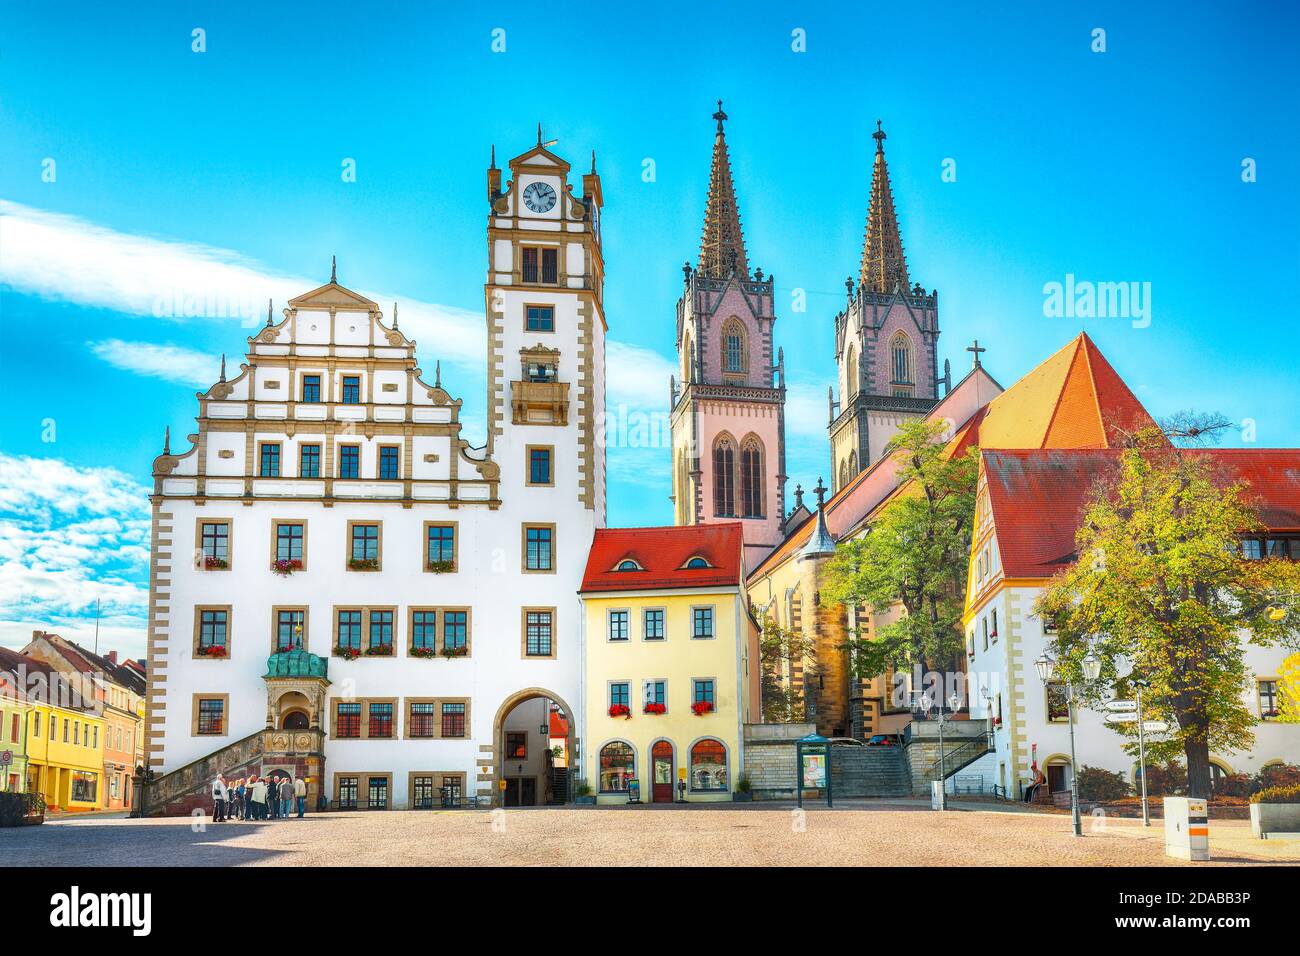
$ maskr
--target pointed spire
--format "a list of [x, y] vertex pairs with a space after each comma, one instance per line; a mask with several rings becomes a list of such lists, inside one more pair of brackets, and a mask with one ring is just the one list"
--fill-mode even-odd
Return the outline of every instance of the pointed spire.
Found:
[[818, 502], [816, 514], [816, 523], [809, 539], [799, 553], [798, 560], [808, 560], [827, 557], [833, 554], [837, 547], [834, 539], [829, 533], [825, 519], [825, 496], [827, 489], [820, 477], [814, 492]]
[[798, 510], [804, 506], [803, 496], [804, 494], [801, 484], [797, 484], [794, 492], [795, 506], [794, 510]]
[[910, 286], [883, 145], [886, 136], [878, 119], [876, 132], [871, 135], [876, 143], [868, 217], [860, 271], [861, 285], [864, 290], [888, 294], [900, 288], [905, 292], [910, 291]]
[[398, 303], [394, 300], [393, 313], [393, 322], [392, 326], [393, 330], [398, 330]]
[[537, 125], [537, 145], [540, 146], [542, 145], [542, 123], [539, 121]]
[[164, 445], [162, 454], [166, 455], [170, 455], [170, 427], [166, 425], [165, 430]]
[[268, 305], [266, 325], [269, 329], [273, 324], [272, 319], [273, 299], [269, 298], [268, 301]]
[[332, 255], [331, 260], [331, 276], [330, 283], [337, 283], [336, 272], [336, 256]]
[[495, 146], [494, 144], [491, 145], [490, 162], [490, 169], [496, 169], [495, 154]]
[[221, 356], [220, 375], [219, 382], [223, 383], [226, 382], [226, 357], [224, 353]]
[[718, 122], [712, 158], [709, 190], [702, 236], [698, 271], [705, 277], [725, 279], [733, 274], [745, 278], [749, 275], [738, 206], [733, 185], [729, 157], [723, 125], [727, 117], [719, 99], [718, 110], [712, 117]]
[[592, 149], [591, 154], [591, 173], [594, 174], [596, 173], [596, 153], [595, 149]]
[[440, 360], [436, 360], [435, 365], [435, 387], [441, 388]]

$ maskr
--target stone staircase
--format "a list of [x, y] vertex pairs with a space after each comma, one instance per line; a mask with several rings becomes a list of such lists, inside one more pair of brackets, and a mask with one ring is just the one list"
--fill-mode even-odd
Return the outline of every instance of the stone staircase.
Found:
[[910, 768], [901, 747], [870, 747], [854, 742], [837, 740], [832, 743], [832, 784], [835, 797], [903, 797], [911, 795]]

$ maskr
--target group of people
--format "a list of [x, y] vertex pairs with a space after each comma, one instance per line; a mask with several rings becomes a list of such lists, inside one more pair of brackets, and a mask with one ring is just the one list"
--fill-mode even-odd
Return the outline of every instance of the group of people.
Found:
[[236, 819], [253, 820], [288, 819], [296, 806], [296, 817], [301, 818], [305, 815], [306, 797], [306, 782], [302, 777], [294, 780], [287, 775], [261, 777], [254, 775], [246, 779], [242, 778], [228, 782], [220, 773], [212, 783], [213, 823]]

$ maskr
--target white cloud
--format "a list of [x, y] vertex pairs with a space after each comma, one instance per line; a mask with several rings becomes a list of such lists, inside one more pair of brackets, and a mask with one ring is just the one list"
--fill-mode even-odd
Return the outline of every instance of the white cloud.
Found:
[[13, 647], [22, 646], [35, 628], [84, 635], [93, 629], [96, 600], [100, 605], [102, 649], [106, 632], [132, 639], [124, 653], [141, 654], [146, 614], [149, 533], [148, 488], [113, 468], [79, 468], [58, 459], [11, 456], [0, 452], [0, 605], [6, 617], [0, 621], [0, 643]]
[[621, 403], [638, 410], [655, 411], [668, 409], [670, 376], [675, 374], [677, 364], [653, 350], [610, 340], [606, 344], [606, 405], [612, 409]]
[[217, 380], [220, 364], [219, 358], [194, 350], [172, 345], [162, 345], [144, 342], [127, 342], [117, 338], [86, 343], [92, 353], [117, 368], [182, 384], [206, 389]]

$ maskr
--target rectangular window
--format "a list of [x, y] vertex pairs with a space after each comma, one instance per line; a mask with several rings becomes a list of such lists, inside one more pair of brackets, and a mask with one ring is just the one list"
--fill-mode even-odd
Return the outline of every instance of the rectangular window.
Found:
[[554, 308], [550, 306], [526, 306], [526, 331], [554, 332]]
[[1263, 554], [1262, 543], [1260, 539], [1252, 538], [1248, 538], [1241, 541], [1241, 549], [1242, 557], [1247, 560], [1258, 560], [1262, 558]]
[[276, 561], [301, 561], [304, 556], [304, 548], [305, 526], [300, 523], [276, 523]]
[[38, 712], [34, 712], [32, 725], [31, 736], [35, 738], [39, 738], [41, 731], [41, 714]]
[[361, 647], [362, 619], [362, 611], [358, 609], [347, 609], [337, 611], [337, 647], [360, 653]]
[[63, 725], [63, 743], [69, 743], [70, 725], [71, 721], [67, 718], [64, 718]]
[[614, 682], [609, 684], [609, 703], [611, 708], [618, 706], [626, 707], [630, 706], [630, 684], [627, 682]]
[[342, 404], [359, 404], [361, 400], [360, 397], [360, 376], [345, 376], [342, 377]]
[[515, 760], [527, 760], [527, 732], [516, 732], [512, 731], [505, 734], [505, 751], [506, 759]]
[[443, 649], [462, 650], [467, 647], [468, 625], [468, 612], [463, 610], [444, 610], [442, 615], [443, 619]]
[[449, 571], [454, 569], [455, 555], [455, 525], [430, 525], [426, 526], [426, 566], [431, 570]]
[[205, 521], [200, 524], [200, 541], [202, 554], [208, 566], [213, 566], [214, 562], [221, 562], [215, 566], [221, 567], [228, 566], [229, 556], [229, 543], [230, 527], [228, 521], [213, 522]]
[[80, 721], [74, 721], [73, 732], [73, 744], [80, 746], [80, 734], [81, 726]]
[[1069, 718], [1069, 705], [1066, 686], [1061, 683], [1053, 682], [1046, 685], [1046, 694], [1047, 714], [1049, 722], [1067, 722]]
[[666, 706], [667, 699], [666, 690], [666, 681], [658, 680], [649, 680], [644, 682], [644, 703]]
[[987, 651], [989, 647], [989, 633], [988, 620], [986, 617], [981, 619], [982, 637], [982, 649]]
[[665, 609], [645, 609], [644, 614], [644, 640], [663, 640], [665, 636]]
[[436, 623], [437, 611], [430, 610], [428, 611], [413, 611], [411, 621], [411, 648], [432, 651], [436, 650]]
[[713, 679], [693, 679], [692, 700], [693, 704], [707, 704], [712, 706], [716, 704], [715, 695], [715, 683]]
[[525, 655], [531, 657], [549, 657], [553, 655], [553, 621], [552, 612], [548, 610], [526, 611], [526, 622]]
[[613, 641], [627, 641], [629, 636], [629, 612], [625, 610], [611, 610], [608, 615], [608, 640]]
[[353, 776], [338, 777], [338, 805], [340, 809], [356, 809], [358, 799], [359, 779]]
[[224, 730], [225, 702], [224, 698], [201, 698], [198, 702], [198, 710], [197, 733], [201, 735], [222, 735]]
[[321, 446], [317, 444], [305, 444], [300, 447], [300, 478], [320, 478]]
[[93, 803], [97, 800], [97, 774], [91, 772], [73, 771], [71, 785], [71, 801]]
[[434, 738], [436, 729], [436, 705], [432, 702], [412, 702], [410, 706], [410, 714], [408, 728], [409, 736], [415, 738]]
[[522, 281], [526, 283], [537, 283], [539, 274], [538, 263], [538, 249], [534, 247], [522, 247], [521, 252], [521, 265]]
[[360, 448], [356, 445], [342, 445], [338, 448], [340, 453], [339, 462], [339, 479], [359, 479]]
[[461, 703], [443, 703], [442, 707], [441, 720], [441, 736], [445, 738], [463, 738], [465, 734], [465, 705]]
[[1289, 557], [1288, 539], [1284, 538], [1268, 538], [1265, 543], [1267, 557], [1284, 559]]
[[399, 446], [381, 446], [379, 452], [379, 478], [383, 480], [399, 479]]
[[361, 738], [361, 704], [356, 702], [339, 702], [336, 706], [336, 723], [334, 737], [339, 738]]
[[525, 568], [529, 571], [553, 571], [554, 530], [550, 527], [534, 526], [526, 526], [525, 531], [526, 552], [525, 557]]
[[99, 727], [95, 726], [93, 729], [93, 742], [91, 745], [93, 749], [98, 749], [99, 745]]
[[1259, 680], [1258, 685], [1258, 691], [1260, 715], [1263, 720], [1275, 720], [1279, 715], [1277, 682], [1270, 680]]
[[544, 247], [541, 251], [541, 262], [542, 270], [541, 283], [546, 284], [556, 284], [558, 280], [558, 248]]
[[556, 380], [558, 374], [555, 364], [551, 362], [538, 361], [527, 363], [527, 379], [532, 382], [550, 382]]
[[281, 446], [277, 443], [263, 443], [261, 447], [259, 476], [264, 477], [280, 477], [280, 456]]
[[372, 739], [384, 739], [393, 737], [393, 704], [386, 702], [370, 702], [368, 710], [368, 737]]
[[553, 485], [552, 470], [552, 449], [548, 447], [530, 447], [528, 453], [528, 483], [532, 485]]
[[228, 612], [223, 609], [208, 609], [199, 611], [199, 637], [198, 646], [200, 653], [206, 653], [208, 648], [217, 648], [223, 651], [227, 649], [228, 631]]
[[321, 377], [318, 373], [311, 375], [303, 375], [302, 380], [302, 396], [301, 401], [305, 403], [319, 403], [321, 399], [320, 395]]
[[708, 639], [714, 637], [714, 607], [698, 607], [692, 609], [692, 639]]
[[425, 775], [412, 776], [411, 791], [412, 809], [431, 809], [435, 806], [434, 785], [434, 777]]
[[305, 645], [305, 609], [282, 609], [276, 611], [276, 651], [280, 652], [296, 649], [303, 649]]
[[378, 559], [379, 537], [379, 526], [371, 524], [354, 524], [351, 529], [351, 541], [350, 556], [353, 561], [362, 560], [369, 561]]
[[557, 284], [558, 280], [558, 249], [554, 247], [523, 247], [521, 263], [522, 281], [528, 283]]
[[387, 809], [389, 804], [389, 782], [387, 776], [369, 776], [368, 780], [367, 797], [367, 805], [369, 809]]
[[387, 648], [391, 654], [393, 641], [393, 624], [394, 612], [390, 610], [370, 610], [369, 644], [370, 648]]

